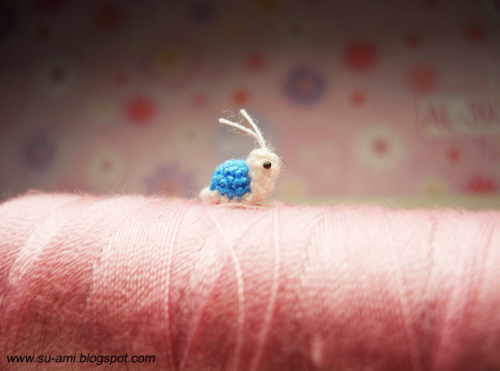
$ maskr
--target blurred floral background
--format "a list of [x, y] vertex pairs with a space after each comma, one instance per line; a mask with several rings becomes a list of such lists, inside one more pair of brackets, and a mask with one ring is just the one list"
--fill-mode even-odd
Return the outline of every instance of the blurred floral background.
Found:
[[380, 198], [398, 196], [416, 199], [430, 196], [434, 201], [446, 196], [483, 197], [497, 201], [500, 190], [500, 0], [370, 0], [340, 1], [312, 0], [192, 1], [34, 0], [16, 1], [0, 0], [0, 194], [3, 199], [33, 188], [52, 191], [127, 192], [192, 197], [207, 184], [216, 165], [229, 158], [245, 157], [254, 145], [251, 139], [231, 132], [218, 124], [218, 117], [233, 118], [243, 106], [255, 119], [286, 164], [275, 197], [285, 201], [308, 201], [355, 197]]

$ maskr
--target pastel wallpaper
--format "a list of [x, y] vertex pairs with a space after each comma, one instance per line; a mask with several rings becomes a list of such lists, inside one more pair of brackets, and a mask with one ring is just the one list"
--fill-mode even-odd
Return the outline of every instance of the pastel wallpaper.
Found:
[[286, 164], [274, 198], [283, 200], [329, 198], [353, 195], [498, 195], [500, 191], [500, 0], [379, 0], [337, 1], [315, 0], [187, 1], [39, 0], [13, 1], [1, 0], [0, 5], [0, 194], [2, 199], [34, 188], [51, 191], [126, 192], [192, 197], [209, 182], [215, 166], [228, 158], [245, 157], [254, 145], [253, 140], [219, 126], [218, 117], [234, 118], [243, 106], [255, 119]]

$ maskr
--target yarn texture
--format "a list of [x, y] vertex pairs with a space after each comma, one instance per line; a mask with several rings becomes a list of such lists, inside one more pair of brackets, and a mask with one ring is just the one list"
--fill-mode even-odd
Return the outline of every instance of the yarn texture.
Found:
[[217, 166], [211, 178], [210, 189], [212, 191], [216, 190], [222, 195], [227, 195], [231, 199], [237, 197], [240, 201], [244, 195], [251, 192], [249, 174], [249, 168], [245, 161], [241, 159], [235, 159], [231, 160], [228, 160]]
[[245, 134], [254, 138], [260, 147], [253, 150], [248, 155], [246, 160], [229, 160], [217, 167], [212, 177], [210, 186], [202, 189], [199, 195], [201, 200], [207, 203], [213, 204], [228, 203], [241, 203], [247, 205], [254, 205], [259, 202], [266, 200], [271, 194], [274, 189], [276, 179], [280, 173], [281, 163], [280, 159], [266, 143], [262, 134], [256, 123], [248, 114], [245, 109], [240, 109], [240, 115], [249, 126], [227, 120], [223, 118], [219, 119], [220, 123], [236, 129]]
[[[281, 166], [281, 161], [279, 157], [267, 149], [258, 148], [251, 151], [246, 160], [250, 170], [249, 171], [252, 187], [251, 202], [256, 203], [266, 200], [272, 193], [275, 187], [275, 182], [280, 172]], [[272, 166], [270, 169], [266, 169], [261, 165], [266, 161], [272, 162]]]
[[471, 212], [452, 210], [394, 210], [377, 207], [309, 207], [278, 204], [265, 208], [236, 208], [216, 207], [196, 201], [137, 196], [96, 197], [87, 195], [37, 194], [12, 199], [0, 205], [0, 370], [86, 370], [99, 368], [89, 363], [14, 364], [6, 362], [6, 355], [140, 354], [155, 355], [155, 363], [101, 365], [110, 370], [172, 370], [289, 371], [348, 370], [483, 371], [500, 369], [500, 211]]

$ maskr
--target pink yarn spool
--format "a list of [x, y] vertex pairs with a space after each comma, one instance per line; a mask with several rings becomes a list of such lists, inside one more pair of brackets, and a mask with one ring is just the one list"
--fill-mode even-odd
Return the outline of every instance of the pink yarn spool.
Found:
[[500, 362], [500, 212], [468, 212], [448, 210], [410, 211], [355, 207], [300, 207], [284, 205], [262, 209], [237, 209], [208, 207], [194, 201], [128, 196], [40, 195], [20, 197], [0, 205], [0, 370], [37, 369], [94, 369], [97, 363], [7, 363], [6, 355], [77, 355], [125, 355], [155, 355], [155, 363], [114, 363], [111, 369], [222, 370], [499, 370]]

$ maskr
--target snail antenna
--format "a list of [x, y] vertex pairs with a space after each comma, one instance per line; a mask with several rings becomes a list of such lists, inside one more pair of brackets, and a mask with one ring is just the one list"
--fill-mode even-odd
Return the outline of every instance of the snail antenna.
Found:
[[258, 138], [256, 133], [238, 123], [233, 122], [223, 118], [220, 118], [219, 121], [222, 124], [233, 127], [249, 135], [259, 141], [259, 138]]
[[254, 121], [246, 111], [246, 110], [241, 108], [240, 113], [245, 119], [252, 127], [254, 129], [255, 135], [254, 137], [256, 138], [261, 148], [267, 148], [265, 141], [263, 137], [262, 133]]

